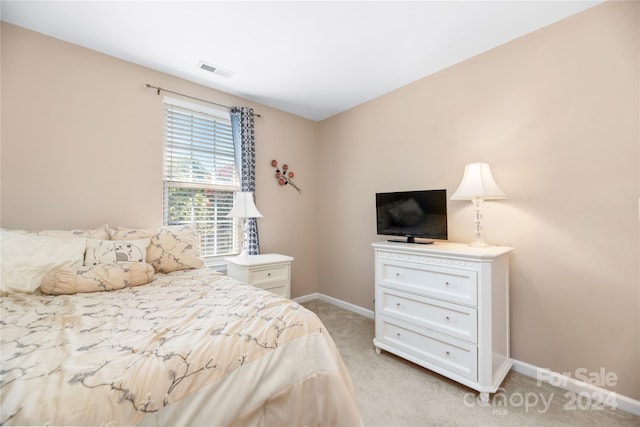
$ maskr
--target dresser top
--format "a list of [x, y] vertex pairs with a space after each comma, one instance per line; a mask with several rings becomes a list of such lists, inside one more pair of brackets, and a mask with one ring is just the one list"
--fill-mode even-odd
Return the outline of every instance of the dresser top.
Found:
[[445, 256], [450, 255], [464, 256], [478, 258], [494, 258], [512, 251], [512, 247], [501, 246], [477, 247], [472, 247], [465, 243], [461, 243], [441, 242], [437, 241], [430, 244], [419, 244], [399, 242], [380, 241], [372, 243], [373, 248], [433, 255]]

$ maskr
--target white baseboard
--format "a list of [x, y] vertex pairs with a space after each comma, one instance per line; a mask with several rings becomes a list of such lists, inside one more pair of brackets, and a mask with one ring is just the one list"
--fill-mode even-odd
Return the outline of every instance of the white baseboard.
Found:
[[512, 370], [540, 381], [573, 392], [577, 394], [584, 393], [590, 403], [597, 404], [607, 407], [611, 407], [612, 402], [617, 409], [636, 415], [640, 416], [640, 401], [619, 394], [595, 385], [581, 381], [578, 379], [542, 368], [517, 360], [513, 360]]
[[[512, 370], [519, 373], [539, 380], [539, 381], [547, 383], [578, 394], [582, 392], [588, 396], [592, 403], [603, 403], [608, 407], [613, 401], [618, 409], [636, 415], [640, 416], [640, 401], [616, 393], [598, 386], [583, 382], [577, 379], [523, 362], [517, 360], [513, 360]], [[293, 299], [298, 303], [302, 303], [318, 299], [331, 304], [374, 320], [374, 312], [356, 305], [319, 293], [315, 293]]]
[[317, 299], [321, 299], [319, 295], [321, 295], [318, 293], [312, 293], [314, 294], [310, 294], [299, 297], [293, 298], [294, 301], [300, 304], [308, 302]]
[[328, 303], [363, 316], [374, 320], [374, 312], [370, 310], [364, 308], [341, 300], [321, 293], [314, 293], [299, 297], [293, 299], [299, 303], [307, 302], [316, 299], [318, 299]]

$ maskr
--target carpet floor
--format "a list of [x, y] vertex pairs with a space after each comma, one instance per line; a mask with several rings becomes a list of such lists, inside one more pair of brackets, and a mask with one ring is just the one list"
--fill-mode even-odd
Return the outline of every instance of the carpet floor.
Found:
[[583, 399], [576, 400], [568, 391], [543, 383], [537, 384], [536, 379], [512, 371], [507, 376], [499, 393], [494, 394], [488, 404], [482, 406], [477, 400], [475, 391], [387, 352], [377, 355], [372, 342], [374, 335], [374, 320], [319, 300], [313, 300], [302, 305], [316, 313], [323, 322], [334, 340], [351, 375], [355, 388], [356, 402], [366, 427], [484, 426], [640, 426], [640, 417], [618, 410], [609, 409]]

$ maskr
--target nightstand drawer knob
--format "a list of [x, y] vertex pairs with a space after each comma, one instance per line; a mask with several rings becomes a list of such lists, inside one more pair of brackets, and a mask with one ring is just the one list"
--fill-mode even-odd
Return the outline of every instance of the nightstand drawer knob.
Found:
[[271, 273], [267, 273], [267, 275], [269, 278], [272, 274]]

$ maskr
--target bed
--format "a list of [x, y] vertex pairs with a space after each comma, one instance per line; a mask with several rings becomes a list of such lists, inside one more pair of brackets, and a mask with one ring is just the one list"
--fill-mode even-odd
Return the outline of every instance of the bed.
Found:
[[351, 380], [332, 339], [317, 316], [295, 302], [247, 285], [202, 266], [163, 273], [156, 271], [150, 283], [107, 291], [49, 295], [39, 289], [32, 292], [5, 292], [0, 299], [1, 400], [0, 423], [4, 425], [102, 425], [175, 426], [324, 425], [343, 426], [362, 425], [355, 405]]

